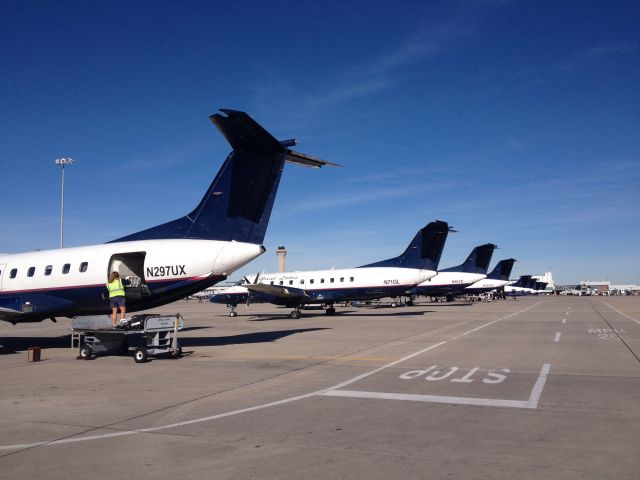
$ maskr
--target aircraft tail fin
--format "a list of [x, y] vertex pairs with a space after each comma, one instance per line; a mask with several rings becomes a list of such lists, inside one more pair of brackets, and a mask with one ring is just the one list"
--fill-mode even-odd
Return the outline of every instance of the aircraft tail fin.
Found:
[[460, 265], [441, 270], [445, 272], [450, 271], [471, 273], [486, 274], [494, 251], [498, 246], [494, 244], [488, 243], [474, 248], [465, 261], [465, 262]]
[[451, 230], [446, 222], [442, 221], [434, 221], [419, 230], [407, 248], [400, 256], [366, 265], [358, 268], [373, 267], [386, 267], [409, 268], [423, 269], [436, 271], [440, 260], [446, 239], [448, 234]]
[[501, 280], [505, 281], [509, 279], [513, 266], [516, 260], [512, 258], [510, 259], [502, 260], [498, 262], [492, 271], [486, 278], [496, 280]]
[[281, 143], [244, 112], [222, 109], [222, 114], [217, 113], [209, 117], [233, 148], [197, 207], [186, 216], [112, 241], [117, 242], [154, 239], [196, 239], [238, 241], [262, 245], [281, 177], [284, 162], [288, 161], [315, 167], [334, 164], [291, 151], [287, 147], [295, 143], [292, 139]]
[[524, 276], [520, 276], [518, 280], [513, 284], [510, 286], [518, 287], [527, 288], [528, 285], [531, 279], [531, 275], [522, 275]]
[[546, 287], [548, 284], [549, 283], [545, 282], [536, 281], [535, 286], [535, 290], [538, 291], [542, 291], [546, 289]]

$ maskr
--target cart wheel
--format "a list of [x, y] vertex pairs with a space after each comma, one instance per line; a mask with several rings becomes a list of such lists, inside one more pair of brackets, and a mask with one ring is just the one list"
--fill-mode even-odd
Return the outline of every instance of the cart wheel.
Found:
[[120, 355], [127, 355], [129, 351], [129, 347], [127, 343], [123, 341], [118, 350], [118, 351]]
[[79, 358], [85, 360], [90, 360], [92, 356], [93, 353], [91, 347], [88, 345], [82, 345], [79, 350]]
[[172, 353], [172, 358], [176, 359], [181, 357], [182, 355], [182, 350], [181, 346], [178, 346], [176, 350]]
[[233, 311], [232, 310], [229, 314], [230, 317], [235, 317], [237, 316], [237, 312]]
[[146, 362], [148, 358], [148, 354], [146, 349], [142, 348], [137, 348], [134, 353], [134, 361], [137, 363], [142, 363]]

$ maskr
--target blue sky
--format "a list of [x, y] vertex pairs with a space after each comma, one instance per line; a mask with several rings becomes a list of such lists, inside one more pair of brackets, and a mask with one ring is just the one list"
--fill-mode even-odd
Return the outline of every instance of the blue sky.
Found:
[[1, 253], [53, 248], [59, 244], [60, 172], [53, 160], [68, 155], [77, 161], [65, 174], [65, 247], [99, 243], [181, 216], [198, 202], [230, 149], [207, 117], [221, 107], [245, 110], [278, 138], [298, 138], [297, 150], [342, 164], [344, 168], [313, 170], [287, 164], [265, 242], [269, 252], [245, 268], [242, 273], [276, 269], [275, 247], [286, 244], [288, 270], [356, 266], [399, 254], [421, 226], [434, 219], [446, 220], [460, 232], [449, 237], [440, 266], [460, 264], [474, 245], [492, 241], [500, 246], [493, 259], [517, 257], [513, 276], [551, 271], [558, 283], [607, 278], [616, 283], [640, 283], [640, 3], [632, 1], [588, 2], [540, 2], [485, 0], [426, 2], [226, 2], [204, 1], [19, 2], [10, 0], [0, 6], [0, 112]]

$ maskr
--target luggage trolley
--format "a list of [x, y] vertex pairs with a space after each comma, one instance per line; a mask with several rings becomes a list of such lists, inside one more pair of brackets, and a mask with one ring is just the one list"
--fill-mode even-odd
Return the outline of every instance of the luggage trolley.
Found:
[[178, 314], [171, 316], [162, 316], [158, 314], [142, 314], [133, 316], [117, 326], [113, 327], [109, 316], [94, 316], [74, 317], [71, 322], [72, 336], [79, 336], [78, 349], [78, 358], [87, 360], [92, 358], [95, 354], [109, 352], [127, 355], [132, 349], [135, 363], [142, 363], [147, 361], [149, 355], [169, 354], [173, 358], [179, 358], [182, 354], [182, 349], [178, 341], [178, 332], [184, 328], [184, 322], [182, 316]]

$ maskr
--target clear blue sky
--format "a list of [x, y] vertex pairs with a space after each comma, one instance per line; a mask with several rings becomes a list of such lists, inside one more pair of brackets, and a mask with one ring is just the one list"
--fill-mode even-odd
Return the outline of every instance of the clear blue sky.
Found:
[[518, 258], [513, 276], [552, 270], [558, 283], [607, 278], [616, 283], [640, 283], [640, 3], [636, 1], [568, 1], [316, 2], [114, 1], [106, 2], [3, 1], [0, 7], [0, 186], [2, 193], [0, 253], [55, 248], [59, 244], [60, 170], [53, 164], [56, 157], [71, 156], [78, 162], [66, 171], [65, 246], [99, 243], [181, 216], [197, 203], [230, 149], [207, 117], [221, 107], [245, 110], [278, 138], [299, 138], [298, 150], [343, 164], [345, 168], [313, 170], [287, 164], [265, 242], [268, 252], [242, 272], [276, 269], [275, 247], [282, 242], [288, 247], [288, 270], [355, 266], [400, 254], [419, 227], [434, 219], [444, 219], [461, 232], [450, 236], [440, 266], [460, 264], [474, 245], [492, 241], [500, 246], [493, 259]]

